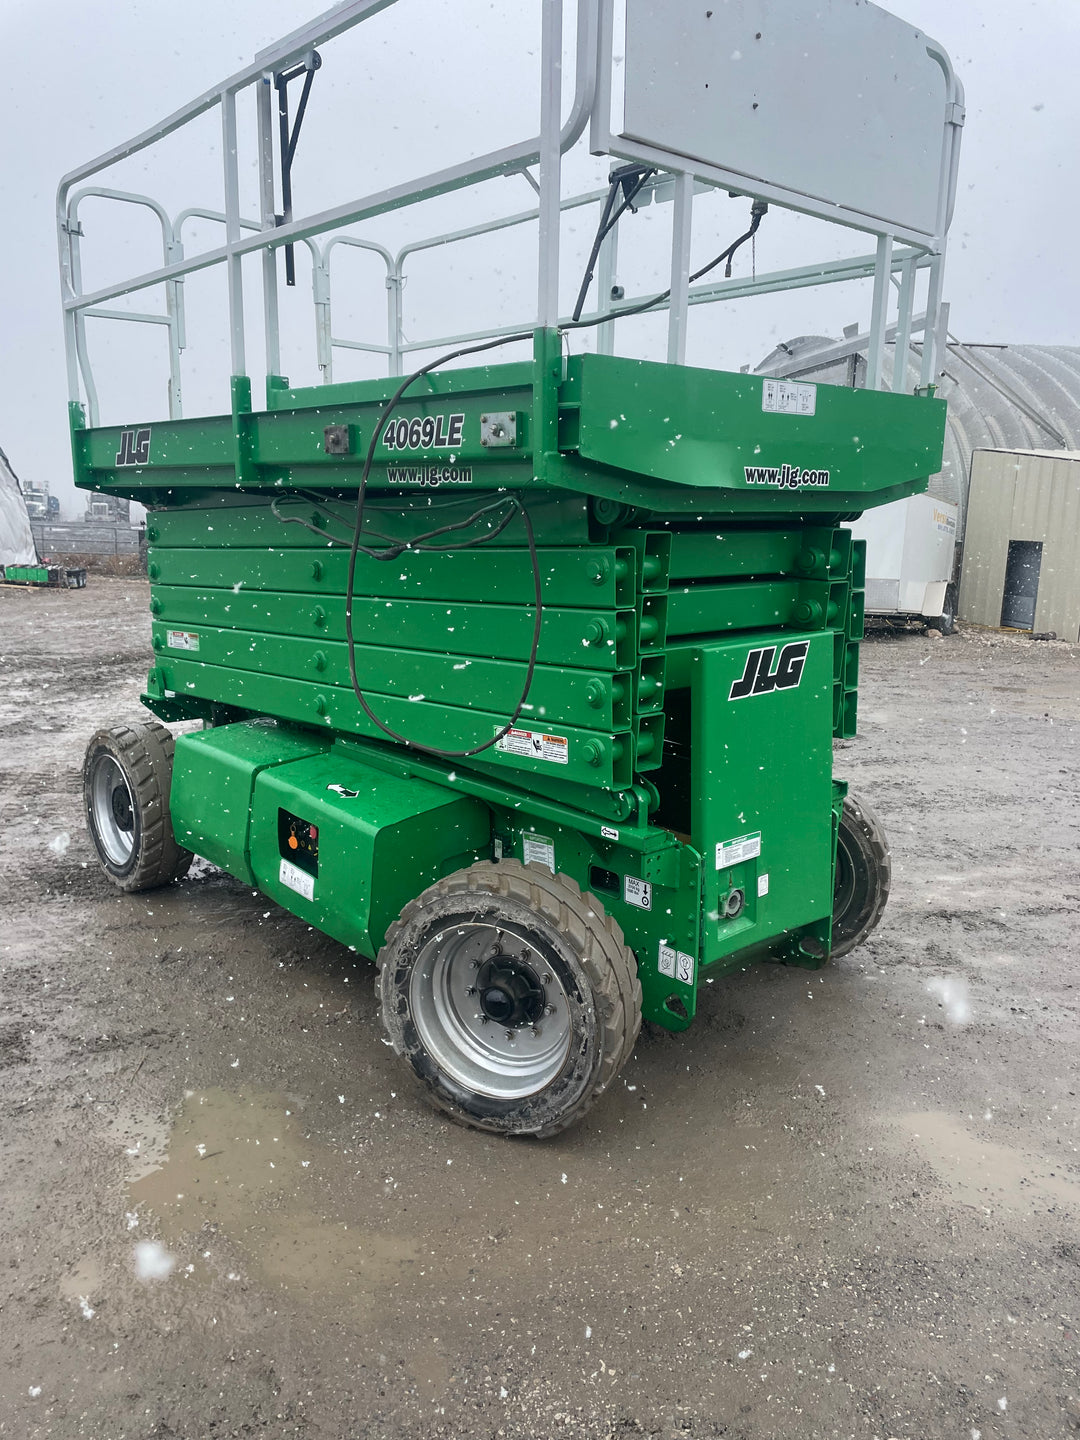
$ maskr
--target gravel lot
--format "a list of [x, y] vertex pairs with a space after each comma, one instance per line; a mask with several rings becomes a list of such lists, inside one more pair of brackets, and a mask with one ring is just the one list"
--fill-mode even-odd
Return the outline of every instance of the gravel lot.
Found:
[[865, 643], [860, 738], [838, 746], [837, 771], [880, 811], [893, 841], [894, 897], [869, 944], [819, 973], [765, 966], [712, 986], [687, 1034], [646, 1033], [615, 1089], [578, 1129], [552, 1143], [508, 1143], [453, 1127], [424, 1106], [380, 1035], [370, 966], [206, 864], [166, 892], [120, 897], [96, 869], [80, 816], [79, 769], [86, 740], [97, 726], [135, 718], [149, 654], [146, 584], [94, 578], [83, 592], [0, 591], [0, 1197], [0, 1436], [107, 1439], [300, 1436], [306, 1440], [594, 1437], [753, 1440], [1042, 1440], [1080, 1434], [1080, 1136], [1079, 1113], [1080, 648], [970, 630], [944, 641], [902, 632]]

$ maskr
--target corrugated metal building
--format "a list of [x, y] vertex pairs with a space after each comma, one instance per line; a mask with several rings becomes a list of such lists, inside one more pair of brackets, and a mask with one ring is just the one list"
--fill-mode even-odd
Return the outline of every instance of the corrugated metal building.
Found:
[[960, 617], [974, 623], [1051, 633], [1073, 642], [1080, 640], [1080, 450], [1063, 451], [998, 449], [976, 451], [972, 459], [967, 524], [960, 589]]

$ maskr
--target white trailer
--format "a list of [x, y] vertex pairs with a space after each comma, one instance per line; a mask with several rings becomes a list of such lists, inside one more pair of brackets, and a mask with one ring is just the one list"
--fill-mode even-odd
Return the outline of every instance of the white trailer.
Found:
[[952, 629], [956, 608], [953, 580], [959, 511], [958, 505], [924, 493], [869, 511], [850, 526], [855, 537], [867, 540], [866, 615], [900, 619], [923, 619], [946, 634]]

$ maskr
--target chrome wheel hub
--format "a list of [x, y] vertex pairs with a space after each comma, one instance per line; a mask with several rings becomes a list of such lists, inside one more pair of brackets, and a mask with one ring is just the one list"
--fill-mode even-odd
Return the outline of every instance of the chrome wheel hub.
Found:
[[409, 1000], [412, 1019], [424, 1047], [444, 1072], [476, 1093], [503, 1100], [519, 1099], [541, 1091], [556, 1078], [566, 1061], [571, 1038], [571, 1020], [567, 992], [540, 948], [514, 930], [485, 923], [453, 925], [433, 934], [420, 951], [410, 979]]
[[90, 791], [90, 802], [95, 832], [109, 861], [115, 865], [122, 866], [131, 858], [134, 845], [134, 803], [128, 782], [119, 764], [110, 755], [100, 755], [94, 767]]

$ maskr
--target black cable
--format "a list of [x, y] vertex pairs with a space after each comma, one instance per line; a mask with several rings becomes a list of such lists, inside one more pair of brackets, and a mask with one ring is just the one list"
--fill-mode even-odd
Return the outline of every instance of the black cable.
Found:
[[[359, 483], [347, 575], [345, 624], [350, 681], [361, 710], [376, 727], [399, 744], [445, 759], [471, 758], [497, 745], [516, 724], [527, 702], [537, 662], [543, 610], [540, 565], [532, 523], [527, 511], [516, 494], [479, 510], [461, 522], [431, 531], [411, 542], [389, 541], [387, 550], [377, 551], [361, 545], [367, 486], [377, 445], [387, 421], [408, 389], [417, 379], [458, 358], [533, 338], [533, 331], [525, 331], [452, 351], [433, 360], [405, 378], [383, 408], [370, 438]], [[521, 516], [525, 528], [533, 574], [535, 621], [523, 689], [509, 720], [490, 740], [469, 749], [452, 751], [422, 744], [400, 734], [378, 717], [368, 703], [357, 677], [352, 612], [357, 557], [361, 552], [374, 560], [392, 560], [409, 549], [462, 549], [484, 543], [502, 533], [512, 516], [492, 533], [454, 547], [425, 546], [422, 542], [466, 527], [502, 503], [511, 503]], [[715, 258], [688, 278], [693, 283], [726, 259], [729, 276], [733, 255], [754, 236], [768, 207], [763, 201], [754, 201], [750, 228]], [[649, 309], [670, 297], [670, 289], [640, 304], [587, 321], [576, 318], [562, 326], [562, 330], [587, 328]], [[281, 516], [272, 501], [273, 514], [289, 523], [299, 523], [330, 542], [341, 544], [305, 521]], [[614, 224], [649, 176], [645, 173], [607, 228]], [[604, 211], [609, 214], [614, 190]]]
[[[730, 277], [732, 259], [740, 247], [754, 237], [768, 208], [766, 202], [754, 201], [751, 210], [752, 220], [748, 230], [711, 261], [688, 277], [688, 283], [692, 283], [707, 274], [723, 261], [727, 261], [725, 276]], [[663, 292], [635, 305], [611, 311], [597, 317], [567, 325], [563, 329], [594, 327], [598, 325], [644, 312], [670, 298], [671, 292], [670, 287]]]
[[[492, 512], [505, 507], [513, 507], [514, 501], [510, 495], [503, 495], [459, 522], [439, 527], [404, 540], [366, 527], [363, 534], [386, 542], [387, 550], [375, 551], [361, 545], [359, 551], [373, 559], [393, 559], [408, 550], [443, 552], [469, 548], [487, 541], [502, 533], [513, 518], [512, 511], [493, 528], [479, 536], [456, 545], [431, 545], [426, 542], [445, 534], [465, 529]], [[318, 494], [301, 490], [297, 492], [313, 507], [351, 530], [354, 522], [353, 515], [344, 516], [329, 507]], [[271, 503], [271, 510], [282, 523], [297, 523], [331, 544], [349, 544], [299, 517], [290, 517], [279, 513], [276, 500]], [[402, 507], [365, 506], [381, 513], [403, 514]], [[435, 509], [449, 509], [450, 502]], [[472, 500], [472, 496], [459, 498]]]
[[[408, 388], [419, 378], [454, 359], [532, 337], [532, 331], [527, 331], [457, 350], [434, 360], [406, 378], [385, 405], [373, 430], [360, 479], [347, 576], [345, 623], [350, 682], [360, 707], [371, 722], [392, 739], [410, 749], [420, 750], [443, 759], [470, 758], [495, 746], [515, 725], [525, 707], [536, 667], [542, 621], [542, 586], [540, 565], [533, 528], [527, 511], [517, 496], [507, 497], [520, 514], [525, 528], [533, 574], [535, 617], [529, 658], [521, 695], [508, 721], [490, 740], [469, 749], [452, 751], [420, 743], [400, 734], [378, 717], [369, 704], [360, 686], [357, 674], [352, 616], [356, 563], [359, 552], [367, 485], [378, 441], [391, 414]], [[390, 559], [400, 555], [407, 545], [395, 546], [391, 552], [364, 551], [375, 559]]]
[[[616, 170], [610, 177], [610, 185], [572, 315], [573, 323], [578, 321], [592, 281], [601, 246], [604, 240], [627, 209], [633, 209], [632, 203], [649, 178], [657, 171], [653, 168], [629, 165]], [[623, 191], [624, 201], [613, 216], [611, 211], [620, 187]], [[631, 181], [636, 181], [631, 189]]]

